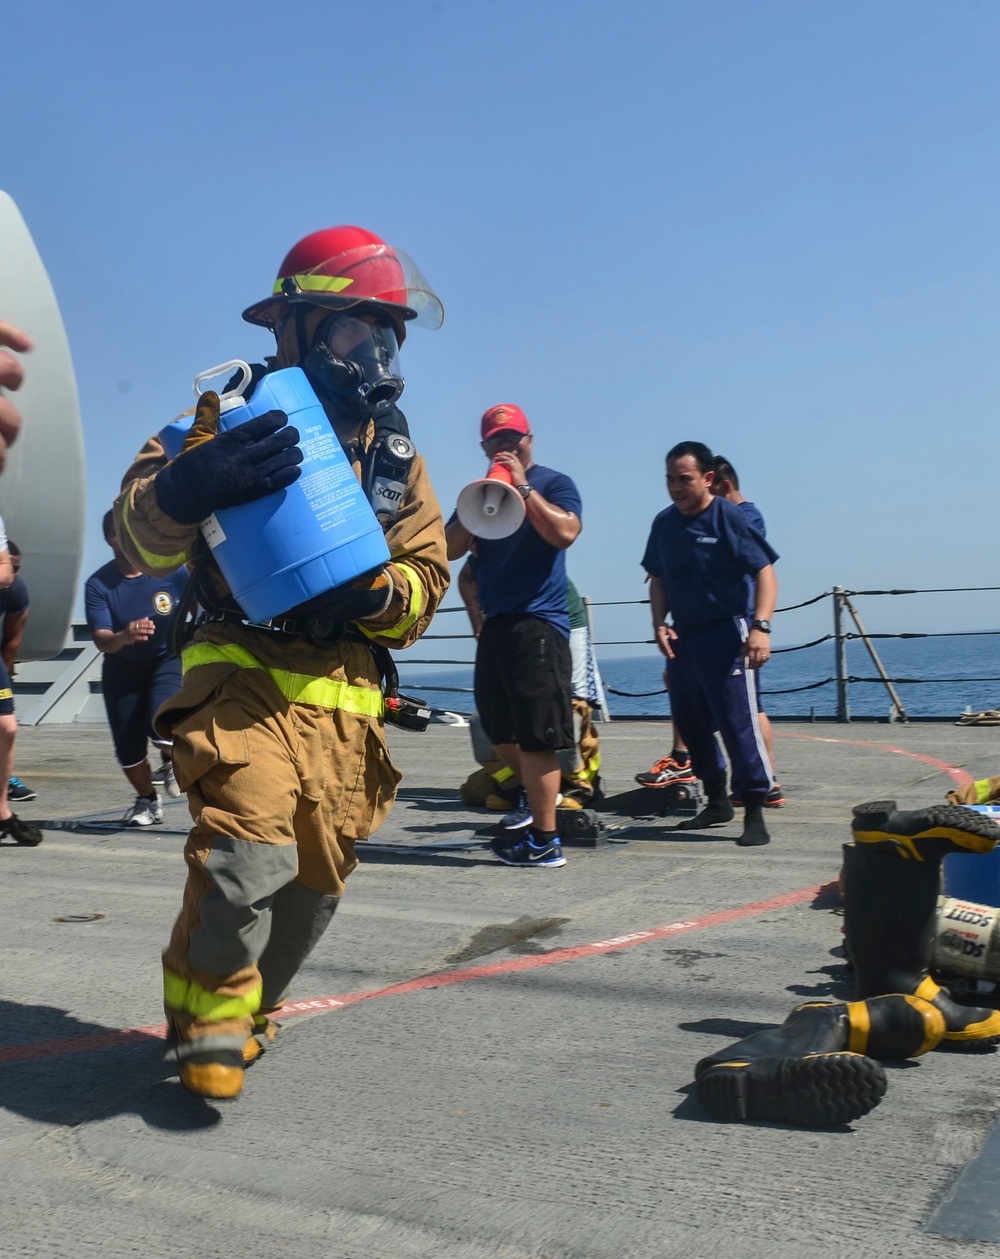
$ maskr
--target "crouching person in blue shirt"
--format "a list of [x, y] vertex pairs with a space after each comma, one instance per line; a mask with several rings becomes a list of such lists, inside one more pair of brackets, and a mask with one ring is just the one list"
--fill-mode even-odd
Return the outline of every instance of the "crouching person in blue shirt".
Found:
[[705, 784], [707, 806], [681, 829], [703, 829], [731, 821], [735, 815], [727, 792], [726, 765], [714, 733], [720, 732], [732, 765], [732, 791], [745, 807], [744, 831], [736, 842], [744, 847], [769, 843], [761, 806], [774, 781], [758, 717], [757, 672], [769, 659], [771, 622], [778, 592], [773, 564], [779, 556], [736, 506], [712, 494], [713, 454], [703, 443], [688, 441], [674, 446], [667, 454], [667, 489], [673, 504], [655, 517], [642, 563], [648, 574], [655, 639], [666, 659], [673, 722], [691, 752], [692, 770]]

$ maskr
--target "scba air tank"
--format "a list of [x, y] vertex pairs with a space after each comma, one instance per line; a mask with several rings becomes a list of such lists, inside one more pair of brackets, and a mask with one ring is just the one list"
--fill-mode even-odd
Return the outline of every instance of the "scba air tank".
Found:
[[953, 974], [963, 975], [993, 982], [1000, 981], [1000, 907], [947, 896], [939, 896], [933, 950], [932, 968], [943, 975]]
[[[195, 380], [195, 390], [200, 396], [202, 382], [236, 368], [243, 374], [239, 386], [221, 396], [219, 430], [226, 431], [267, 412], [280, 409], [299, 432], [303, 459], [300, 478], [288, 487], [242, 506], [217, 510], [202, 525], [202, 531], [235, 599], [251, 621], [267, 621], [302, 603], [384, 565], [390, 558], [383, 531], [319, 400], [301, 369], [289, 368], [270, 373], [261, 380], [248, 403], [242, 396], [252, 377], [248, 364], [238, 360], [204, 371]], [[194, 420], [186, 416], [159, 433], [169, 458], [176, 457]]]

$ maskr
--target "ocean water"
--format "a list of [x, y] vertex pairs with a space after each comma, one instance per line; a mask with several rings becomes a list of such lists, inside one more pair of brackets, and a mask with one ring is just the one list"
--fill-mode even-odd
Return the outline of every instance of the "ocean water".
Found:
[[[902, 703], [910, 717], [956, 717], [966, 710], [1000, 709], [1000, 633], [986, 632], [980, 635], [874, 640], [876, 649]], [[775, 652], [760, 677], [765, 710], [775, 717], [835, 716], [837, 701], [833, 642], [799, 650], [784, 650]], [[669, 703], [662, 689], [662, 659], [651, 645], [647, 655], [617, 656], [597, 653], [611, 715], [663, 718], [669, 714]], [[435, 665], [411, 665], [403, 652], [397, 658], [403, 691], [409, 690], [436, 708], [466, 713], [474, 708], [471, 666], [444, 669]], [[848, 699], [852, 716], [887, 717], [892, 703], [885, 685], [875, 680], [849, 683]], [[847, 675], [865, 679], [877, 679], [877, 671], [862, 642], [850, 641], [847, 653]]]

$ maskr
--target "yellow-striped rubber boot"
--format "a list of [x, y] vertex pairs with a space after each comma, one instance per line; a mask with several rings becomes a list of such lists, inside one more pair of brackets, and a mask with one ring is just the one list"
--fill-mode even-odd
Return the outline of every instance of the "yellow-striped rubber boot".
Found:
[[814, 1128], [844, 1125], [864, 1115], [882, 1101], [887, 1085], [884, 1067], [872, 1058], [848, 1051], [789, 1057], [767, 1057], [754, 1060], [736, 1059], [712, 1062], [697, 1078], [698, 1099], [711, 1117], [726, 1122], [760, 1120]]
[[884, 1061], [898, 1061], [922, 1056], [940, 1045], [946, 1033], [946, 1020], [941, 1011], [924, 995], [891, 994], [843, 1004], [849, 1026], [845, 1048]]
[[[944, 1016], [945, 1030], [940, 1047], [976, 1051], [1000, 1045], [1000, 1011], [958, 1004], [929, 974], [934, 941], [942, 855], [935, 855], [936, 846], [955, 842], [947, 835], [920, 833], [917, 825], [910, 827], [909, 843], [888, 842], [891, 815], [883, 808], [881, 830], [870, 830], [872, 817], [879, 806], [865, 805], [855, 812], [869, 829], [854, 832], [869, 837], [844, 847], [843, 883], [845, 944], [855, 971], [857, 997], [863, 1001], [886, 994], [906, 994], [929, 1002]], [[969, 817], [996, 829], [994, 824], [959, 806], [938, 806]], [[925, 818], [933, 809], [920, 813]]]
[[857, 805], [853, 808], [852, 833], [856, 844], [889, 849], [899, 856], [917, 861], [937, 861], [951, 853], [990, 853], [1000, 840], [1000, 830], [991, 819], [959, 805], [935, 804], [924, 809], [900, 810], [893, 799]]

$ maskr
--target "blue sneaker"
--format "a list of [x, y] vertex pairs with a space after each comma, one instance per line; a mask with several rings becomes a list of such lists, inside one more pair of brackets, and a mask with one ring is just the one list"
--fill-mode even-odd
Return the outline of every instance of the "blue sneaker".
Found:
[[532, 867], [557, 867], [567, 864], [558, 838], [542, 846], [536, 843], [534, 835], [531, 831], [523, 832], [517, 839], [510, 840], [498, 838], [491, 841], [490, 848], [497, 859], [507, 865], [527, 868]]
[[[533, 812], [528, 800], [526, 791], [522, 788], [519, 796], [517, 805], [501, 819], [500, 826], [506, 831], [516, 831], [525, 829], [531, 826], [533, 822]], [[562, 803], [563, 797], [561, 793], [557, 793], [555, 804], [557, 808]]]
[[20, 779], [15, 776], [11, 776], [9, 780], [8, 791], [8, 800], [20, 802], [34, 800], [37, 794]]

